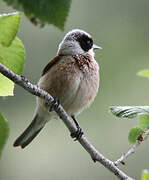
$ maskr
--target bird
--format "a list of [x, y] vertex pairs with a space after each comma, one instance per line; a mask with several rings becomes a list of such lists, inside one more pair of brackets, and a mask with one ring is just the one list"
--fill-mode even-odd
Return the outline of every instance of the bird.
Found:
[[[78, 129], [78, 133], [72, 135], [72, 137], [76, 137], [76, 141], [82, 136], [83, 132], [80, 131], [79, 125], [75, 118], [79, 114], [93, 102], [98, 92], [99, 86], [99, 66], [94, 57], [94, 49], [102, 49], [101, 47], [94, 44], [91, 35], [83, 30], [79, 29], [73, 29], [66, 34], [63, 39], [60, 43], [58, 47], [57, 55], [46, 65], [42, 72], [41, 78], [39, 80], [37, 85], [55, 98], [56, 102], [60, 102], [63, 107], [69, 116], [74, 120], [76, 124]], [[14, 143], [14, 147], [21, 146], [21, 148], [25, 148], [39, 133], [43, 128], [47, 122], [58, 117], [55, 111], [50, 108], [43, 99], [37, 97], [37, 103], [35, 111], [32, 122], [22, 134], [18, 137]]]

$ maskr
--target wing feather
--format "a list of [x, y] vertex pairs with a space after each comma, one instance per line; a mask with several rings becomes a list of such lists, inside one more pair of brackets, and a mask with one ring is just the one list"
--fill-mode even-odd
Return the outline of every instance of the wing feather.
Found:
[[42, 76], [44, 76], [50, 69], [50, 68], [56, 64], [57, 64], [61, 57], [59, 56], [61, 55], [58, 55], [52, 59], [44, 68], [42, 72]]

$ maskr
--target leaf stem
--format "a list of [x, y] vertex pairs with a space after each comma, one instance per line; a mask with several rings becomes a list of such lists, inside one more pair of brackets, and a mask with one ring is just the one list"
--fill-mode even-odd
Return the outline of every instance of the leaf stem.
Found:
[[128, 158], [128, 157], [134, 153], [135, 153], [135, 152], [141, 143], [146, 140], [149, 134], [149, 130], [147, 130], [142, 137], [142, 138], [137, 140], [137, 143], [132, 146], [128, 151], [129, 152], [124, 153], [119, 159], [114, 162], [114, 163], [116, 166], [120, 163], [124, 163], [122, 162]]

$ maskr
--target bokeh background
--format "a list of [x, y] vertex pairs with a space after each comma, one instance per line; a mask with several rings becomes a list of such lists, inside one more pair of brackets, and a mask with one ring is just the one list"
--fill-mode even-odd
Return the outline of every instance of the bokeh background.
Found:
[[[90, 108], [86, 110], [78, 117], [80, 124], [88, 138], [96, 147], [99, 151], [112, 160], [116, 160], [122, 153], [127, 151], [131, 146], [128, 142], [127, 138], [129, 130], [137, 124], [137, 119], [128, 120], [126, 119], [119, 119], [110, 114], [108, 111], [109, 106], [114, 105], [145, 105], [149, 104], [148, 91], [149, 93], [149, 80], [136, 76], [136, 74], [139, 70], [149, 68], [149, 1], [145, 0], [111, 0], [96, 0], [92, 1], [88, 0], [76, 0], [72, 2], [70, 11], [67, 20], [64, 33], [52, 25], [47, 25], [42, 29], [33, 26], [24, 15], [23, 15], [18, 35], [24, 43], [26, 51], [26, 60], [23, 74], [34, 83], [39, 79], [42, 69], [52, 57], [56, 54], [58, 45], [65, 33], [74, 28], [80, 28], [92, 34], [95, 43], [103, 47], [103, 51], [96, 51], [96, 59], [100, 65], [100, 74], [101, 76], [100, 89], [95, 101]], [[14, 148], [12, 145], [17, 136], [25, 129], [32, 119], [36, 102], [35, 97], [16, 85], [14, 97], [0, 98], [0, 112], [3, 113], [8, 120], [10, 125], [10, 135], [2, 155], [0, 163], [0, 180], [24, 180], [28, 179], [45, 180], [95, 180], [100, 179], [109, 180], [113, 180], [117, 179], [114, 175], [98, 163], [93, 163], [90, 157], [77, 142], [73, 142], [69, 135], [68, 131], [60, 120], [51, 121], [34, 141], [26, 149]], [[149, 147], [148, 142], [144, 142], [138, 149], [137, 152], [128, 159], [125, 166], [120, 165], [120, 168], [129, 175], [139, 180], [140, 178], [142, 169], [149, 168], [149, 164], [148, 151]], [[7, 6], [0, 0], [0, 13], [13, 12], [14, 10]]]

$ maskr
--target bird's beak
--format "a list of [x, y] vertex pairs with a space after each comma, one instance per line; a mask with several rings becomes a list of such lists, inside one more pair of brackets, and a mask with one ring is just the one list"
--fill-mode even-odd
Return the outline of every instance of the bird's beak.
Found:
[[103, 49], [103, 48], [94, 44], [93, 45], [93, 50], [99, 49]]

